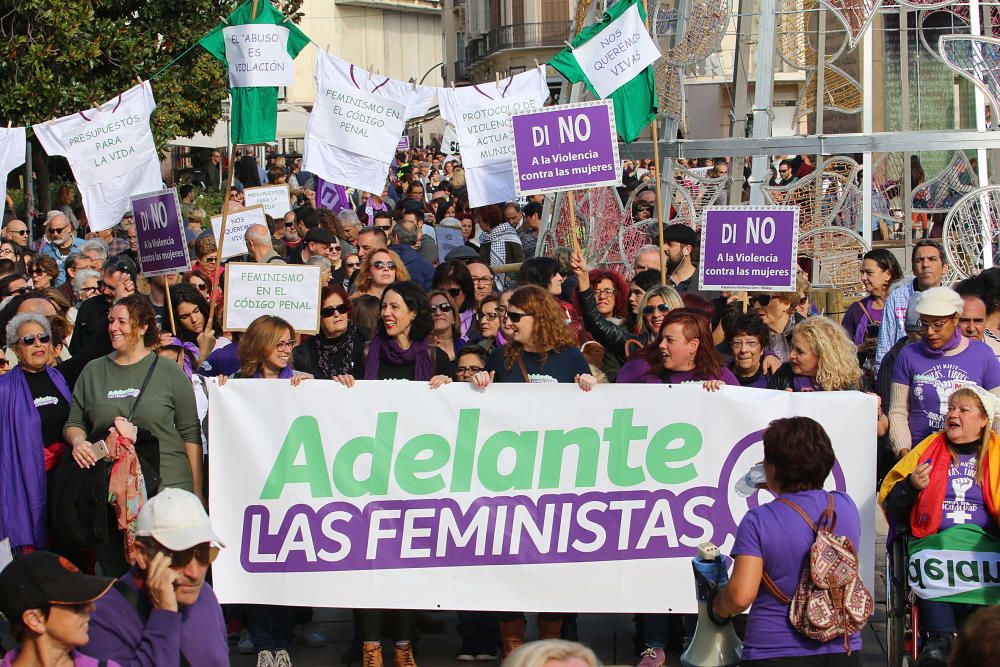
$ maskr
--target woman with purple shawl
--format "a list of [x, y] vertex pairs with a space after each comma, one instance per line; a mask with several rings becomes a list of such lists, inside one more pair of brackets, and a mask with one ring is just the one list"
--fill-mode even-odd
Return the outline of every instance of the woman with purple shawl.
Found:
[[0, 539], [8, 538], [15, 554], [48, 548], [47, 488], [46, 473], [53, 468], [66, 448], [62, 435], [63, 424], [68, 416], [72, 394], [63, 376], [49, 365], [53, 358], [52, 333], [48, 319], [36, 313], [24, 313], [15, 316], [8, 324], [5, 333], [7, 342], [19, 359], [19, 364], [0, 378]]

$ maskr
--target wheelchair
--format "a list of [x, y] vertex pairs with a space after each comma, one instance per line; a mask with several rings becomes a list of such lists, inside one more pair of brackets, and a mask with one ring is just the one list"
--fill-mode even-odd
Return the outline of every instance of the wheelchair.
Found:
[[897, 528], [894, 532], [886, 554], [885, 571], [886, 597], [885, 603], [886, 621], [885, 631], [887, 667], [915, 667], [919, 650], [919, 611], [914, 593], [909, 588], [907, 579], [909, 531]]

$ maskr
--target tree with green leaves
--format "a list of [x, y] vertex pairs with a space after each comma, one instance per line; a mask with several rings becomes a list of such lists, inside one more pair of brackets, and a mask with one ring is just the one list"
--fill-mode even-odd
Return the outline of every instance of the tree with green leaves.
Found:
[[[152, 76], [157, 108], [150, 121], [158, 146], [175, 137], [212, 132], [222, 113], [221, 104], [228, 92], [228, 76], [222, 64], [197, 45], [198, 40], [241, 2], [233, 0], [38, 0], [18, 0], [0, 3], [0, 120], [26, 126], [89, 108], [134, 85], [137, 78], [147, 79]], [[33, 138], [33, 166], [37, 177], [41, 211], [49, 207], [47, 157]], [[277, 9], [297, 22], [303, 0], [273, 0]]]

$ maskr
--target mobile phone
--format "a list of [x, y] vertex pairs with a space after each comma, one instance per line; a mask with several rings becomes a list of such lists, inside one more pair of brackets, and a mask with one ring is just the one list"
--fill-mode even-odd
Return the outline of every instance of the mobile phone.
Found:
[[871, 324], [866, 327], [866, 331], [865, 338], [877, 338], [879, 335], [880, 324]]
[[105, 440], [102, 439], [91, 444], [91, 452], [97, 461], [106, 458], [109, 454], [109, 450]]

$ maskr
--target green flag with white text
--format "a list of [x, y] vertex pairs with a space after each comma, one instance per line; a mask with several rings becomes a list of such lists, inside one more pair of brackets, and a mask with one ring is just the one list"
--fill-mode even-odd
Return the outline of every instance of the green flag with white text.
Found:
[[946, 602], [985, 605], [1000, 605], [1000, 539], [988, 533], [978, 526], [964, 524], [954, 526], [939, 533], [911, 541], [909, 545], [908, 582], [916, 595], [924, 599]]

